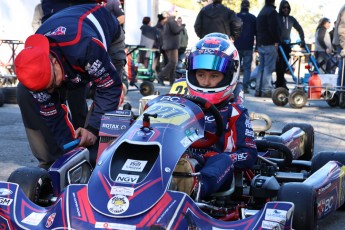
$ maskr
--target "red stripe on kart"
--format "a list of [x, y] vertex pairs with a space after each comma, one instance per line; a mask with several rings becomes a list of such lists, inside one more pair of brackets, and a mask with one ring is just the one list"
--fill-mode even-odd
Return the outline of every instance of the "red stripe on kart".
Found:
[[87, 196], [87, 190], [85, 186], [84, 188], [77, 192], [77, 196], [78, 202], [80, 206], [81, 218], [77, 218], [76, 216], [76, 219], [79, 219], [89, 223], [94, 224], [96, 223], [95, 218]]
[[135, 198], [137, 196], [142, 192], [148, 188], [148, 187], [152, 186], [157, 183], [163, 180], [161, 179], [163, 178], [157, 178], [157, 179], [149, 183], [136, 191], [133, 196], [128, 199], [131, 200]]
[[76, 37], [72, 40], [67, 42], [55, 43], [50, 43], [50, 46], [66, 46], [73, 45], [79, 42], [81, 37], [82, 31], [82, 26], [83, 22], [88, 15], [94, 12], [103, 6], [97, 5], [97, 6], [88, 11], [83, 15], [79, 18], [78, 25], [77, 33]]
[[107, 195], [108, 193], [108, 198], [110, 199], [112, 197], [110, 193], [110, 187], [108, 183], [106, 182], [105, 177], [100, 173], [102, 172], [98, 171], [98, 174], [97, 174], [101, 182], [106, 193]]
[[154, 206], [150, 211], [142, 220], [137, 226], [137, 228], [140, 228], [145, 226], [151, 226], [163, 212], [172, 200], [171, 196], [167, 193], [165, 193], [165, 194], [159, 202], [159, 203]]

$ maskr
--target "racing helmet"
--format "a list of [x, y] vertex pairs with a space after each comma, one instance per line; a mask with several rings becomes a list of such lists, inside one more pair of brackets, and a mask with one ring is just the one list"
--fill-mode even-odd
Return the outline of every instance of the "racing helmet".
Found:
[[[239, 56], [237, 50], [227, 35], [220, 33], [210, 33], [200, 40], [197, 43], [192, 49], [187, 61], [187, 74], [186, 79], [188, 88], [191, 95], [198, 96], [206, 99], [210, 102], [216, 105], [226, 101], [231, 97], [236, 86], [239, 76], [240, 66]], [[201, 87], [196, 78], [196, 72], [198, 69], [211, 70], [222, 72], [224, 76], [223, 80], [215, 87], [209, 88]]]

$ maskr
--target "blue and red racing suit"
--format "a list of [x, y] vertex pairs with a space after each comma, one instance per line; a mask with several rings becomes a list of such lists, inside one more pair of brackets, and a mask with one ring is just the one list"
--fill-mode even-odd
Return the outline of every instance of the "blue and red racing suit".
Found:
[[[111, 45], [119, 36], [121, 28], [115, 17], [105, 8], [95, 4], [84, 4], [70, 7], [60, 11], [53, 15], [43, 23], [36, 33], [45, 35], [49, 39], [51, 53], [55, 55], [63, 68], [64, 73], [63, 86], [67, 89], [74, 89], [85, 85], [91, 81], [97, 87], [94, 99], [94, 109], [88, 121], [87, 129], [97, 135], [99, 129], [101, 116], [106, 112], [117, 110], [122, 90], [122, 83], [107, 51]], [[53, 134], [56, 142], [61, 146], [73, 140], [74, 134], [74, 129], [68, 118], [68, 114], [67, 107], [60, 103], [55, 94], [56, 92], [51, 94], [46, 91], [37, 93], [31, 92], [40, 114]]]
[[[250, 169], [253, 165], [257, 157], [257, 152], [256, 145], [254, 141], [254, 134], [247, 109], [240, 103], [228, 103], [227, 105], [219, 109], [219, 111], [223, 119], [224, 127], [224, 132], [223, 134], [216, 144], [206, 149], [191, 149], [193, 157], [194, 157], [200, 161], [204, 161], [201, 170], [200, 168], [202, 186], [201, 189], [201, 196], [202, 198], [220, 190], [225, 183], [231, 183], [233, 175], [233, 170], [234, 166], [240, 169]], [[212, 115], [205, 113], [205, 130], [215, 133], [215, 120]]]

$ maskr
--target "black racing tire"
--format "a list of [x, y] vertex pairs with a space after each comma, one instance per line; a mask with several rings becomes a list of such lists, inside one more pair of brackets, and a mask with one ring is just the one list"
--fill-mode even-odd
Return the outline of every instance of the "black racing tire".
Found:
[[273, 91], [272, 98], [273, 103], [278, 106], [285, 106], [288, 102], [289, 92], [286, 88], [282, 87], [278, 87]]
[[278, 193], [278, 201], [286, 201], [294, 203], [295, 207], [294, 206], [293, 225], [293, 229], [308, 230], [312, 230], [317, 229], [317, 209], [316, 196], [316, 192], [312, 186], [306, 184], [295, 182], [287, 183], [282, 185]]
[[297, 90], [292, 91], [288, 98], [288, 100], [290, 107], [294, 108], [298, 108], [299, 109], [304, 107], [307, 102], [307, 96], [305, 92], [301, 89], [297, 89]]
[[342, 93], [339, 93], [339, 106], [340, 108], [345, 109], [345, 93], [344, 92], [340, 92]]
[[50, 200], [53, 194], [52, 178], [47, 170], [37, 167], [21, 167], [12, 172], [8, 178], [8, 182], [17, 183], [24, 193], [30, 200], [36, 204], [43, 206], [47, 206], [51, 205]]
[[301, 160], [306, 160], [310, 161], [313, 157], [314, 151], [314, 146], [315, 134], [313, 126], [309, 124], [303, 123], [289, 123], [283, 127], [282, 132], [283, 133], [284, 133], [294, 127], [298, 127], [299, 128], [305, 132], [306, 136], [304, 144], [304, 155], [298, 158]]
[[152, 82], [146, 81], [142, 81], [144, 82], [140, 84], [140, 92], [143, 96], [147, 96], [155, 94], [154, 93], [154, 86]]
[[330, 91], [325, 91], [323, 95], [326, 100], [327, 104], [331, 107], [335, 107], [339, 105], [339, 97], [337, 93], [334, 93], [332, 97], [332, 93], [328, 92]]
[[16, 95], [17, 91], [17, 87], [3, 87], [2, 90], [3, 90], [4, 98], [4, 103], [9, 104], [17, 104], [17, 97]]
[[4, 95], [2, 89], [0, 89], [0, 106], [1, 108], [4, 104]]
[[311, 161], [311, 173], [313, 173], [315, 172], [322, 167], [328, 162], [332, 160], [338, 161], [344, 165], [345, 165], [345, 152], [333, 152], [323, 151], [314, 155], [314, 156]]
[[255, 89], [256, 87], [256, 78], [252, 78], [251, 80], [250, 78], [249, 86], [251, 89]]

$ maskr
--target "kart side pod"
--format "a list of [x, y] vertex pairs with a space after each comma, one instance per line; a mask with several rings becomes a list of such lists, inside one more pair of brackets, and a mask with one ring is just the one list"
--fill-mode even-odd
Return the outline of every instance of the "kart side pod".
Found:
[[256, 175], [253, 179], [251, 183], [250, 192], [253, 197], [259, 198], [276, 197], [280, 188], [280, 186], [278, 182], [274, 176], [269, 177], [260, 175]]

